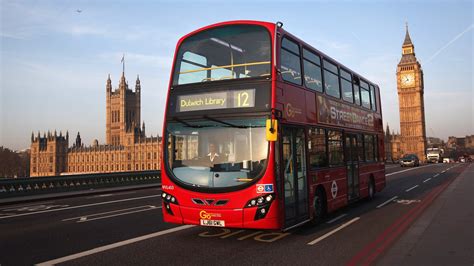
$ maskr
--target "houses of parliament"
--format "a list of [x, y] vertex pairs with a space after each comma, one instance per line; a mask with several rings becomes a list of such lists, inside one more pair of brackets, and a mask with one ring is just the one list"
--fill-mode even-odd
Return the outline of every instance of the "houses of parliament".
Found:
[[141, 86], [139, 77], [137, 77], [134, 92], [129, 87], [123, 71], [118, 88], [113, 91], [110, 74], [106, 83], [106, 143], [101, 145], [96, 139], [93, 144], [89, 146], [83, 145], [79, 132], [70, 148], [69, 143], [69, 133], [64, 134], [55, 132], [44, 133], [42, 137], [39, 132], [36, 136], [32, 133], [31, 140], [30, 177], [43, 176], [55, 176], [63, 174], [75, 174], [154, 170], [160, 169], [161, 137], [146, 137], [144, 121], [140, 128], [141, 115]]

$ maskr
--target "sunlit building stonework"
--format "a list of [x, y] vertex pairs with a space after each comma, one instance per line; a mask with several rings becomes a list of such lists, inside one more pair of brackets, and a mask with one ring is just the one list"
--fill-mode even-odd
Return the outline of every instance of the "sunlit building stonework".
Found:
[[420, 64], [415, 56], [414, 46], [411, 40], [407, 27], [405, 38], [402, 48], [402, 57], [397, 67], [397, 84], [399, 100], [401, 144], [401, 154], [416, 154], [421, 160], [425, 160], [426, 146], [426, 132], [424, 106], [424, 90], [423, 71]]
[[52, 176], [66, 174], [98, 173], [131, 171], [160, 170], [160, 157], [161, 137], [146, 137], [145, 132], [145, 123], [140, 127], [140, 101], [141, 85], [138, 76], [135, 85], [135, 91], [130, 90], [123, 72], [118, 88], [113, 91], [110, 76], [108, 77], [106, 87], [106, 144], [99, 144], [96, 139], [90, 147], [83, 144], [79, 132], [75, 141], [69, 148], [69, 134], [64, 135], [55, 133], [49, 133], [43, 137], [32, 135], [30, 176]]
[[388, 125], [387, 125], [385, 133], [385, 139], [384, 137], [385, 145], [385, 158], [387, 162], [397, 162], [403, 155], [403, 153], [401, 149], [401, 138], [400, 134], [396, 134], [394, 131], [390, 132], [390, 129]]

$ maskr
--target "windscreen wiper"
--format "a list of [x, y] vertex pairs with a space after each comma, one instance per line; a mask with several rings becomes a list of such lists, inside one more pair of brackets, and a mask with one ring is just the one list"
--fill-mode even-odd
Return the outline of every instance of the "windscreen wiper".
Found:
[[193, 125], [187, 122], [176, 117], [173, 117], [172, 119], [188, 127], [195, 128], [202, 128], [206, 126], [198, 125]]
[[219, 123], [235, 128], [248, 128], [248, 126], [237, 125], [224, 121], [205, 115], [204, 118], [215, 122]]

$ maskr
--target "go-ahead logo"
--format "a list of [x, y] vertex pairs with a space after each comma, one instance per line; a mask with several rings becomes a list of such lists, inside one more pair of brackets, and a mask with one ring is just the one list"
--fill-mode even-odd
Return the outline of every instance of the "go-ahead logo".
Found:
[[290, 104], [289, 102], [286, 107], [286, 112], [288, 117], [295, 117], [296, 114], [300, 115], [302, 114], [302, 110], [299, 108], [292, 106], [291, 102]]
[[200, 218], [202, 219], [209, 220], [213, 217], [221, 217], [221, 214], [219, 213], [209, 213], [204, 210], [201, 210], [199, 214]]

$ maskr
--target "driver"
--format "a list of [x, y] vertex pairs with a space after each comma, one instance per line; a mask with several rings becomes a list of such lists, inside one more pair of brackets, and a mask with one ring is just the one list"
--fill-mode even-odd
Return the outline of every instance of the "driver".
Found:
[[217, 151], [217, 145], [214, 143], [209, 143], [209, 152], [207, 156], [208, 161], [212, 164], [217, 164], [221, 162], [221, 159], [219, 154]]

